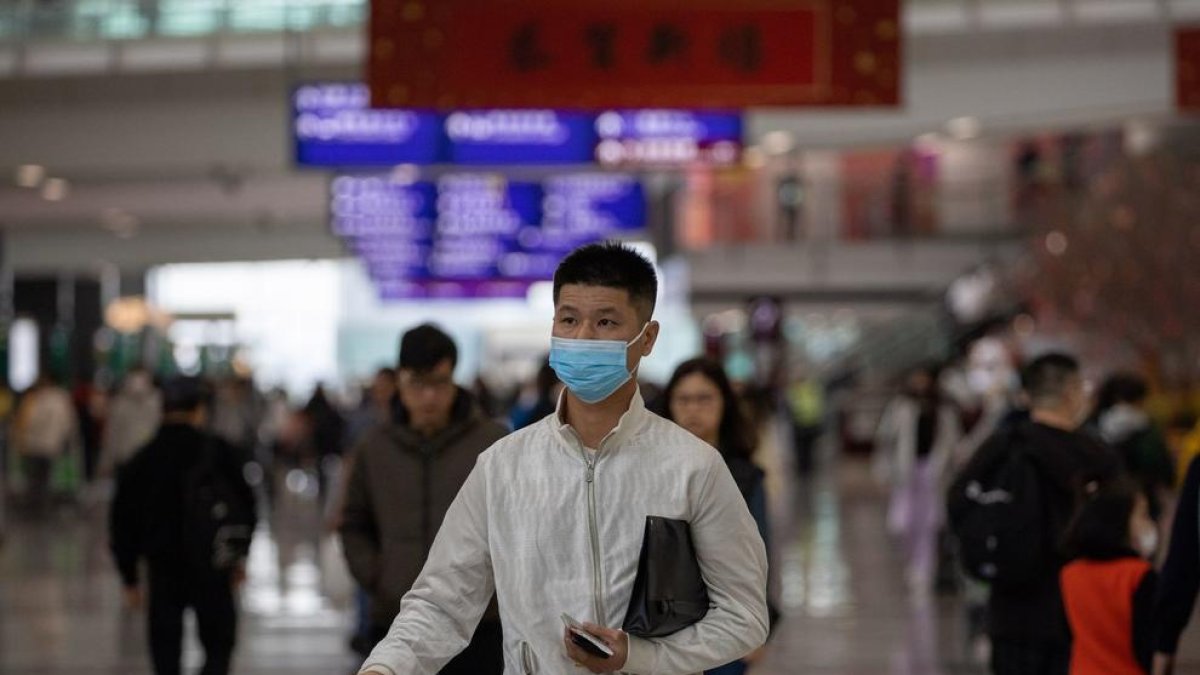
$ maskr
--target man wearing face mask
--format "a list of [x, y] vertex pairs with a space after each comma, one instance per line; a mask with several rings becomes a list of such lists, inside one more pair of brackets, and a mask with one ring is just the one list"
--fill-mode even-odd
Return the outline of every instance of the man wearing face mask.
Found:
[[969, 492], [967, 485], [979, 479], [998, 459], [1023, 452], [1034, 469], [1035, 481], [1032, 492], [1015, 498], [1039, 499], [1044, 517], [1037, 519], [1041, 532], [1028, 532], [1028, 551], [1037, 551], [1036, 568], [1021, 585], [993, 585], [989, 601], [992, 668], [994, 675], [1067, 675], [1071, 651], [1071, 638], [1059, 585], [1059, 575], [1067, 560], [1060, 543], [1087, 483], [1105, 482], [1120, 474], [1120, 463], [1114, 452], [1078, 430], [1088, 409], [1088, 397], [1078, 362], [1069, 355], [1053, 353], [1038, 357], [1025, 368], [1021, 379], [1030, 407], [1030, 419], [1000, 429], [983, 444], [950, 488], [953, 512], [955, 495]]
[[[596, 244], [578, 249], [561, 262], [554, 279], [555, 308], [550, 363], [566, 387], [555, 413], [501, 440], [483, 453], [446, 516], [423, 570], [404, 600], [389, 633], [367, 659], [362, 674], [407, 675], [434, 673], [465, 646], [494, 589], [504, 629], [505, 672], [518, 674], [574, 672], [577, 665], [590, 671], [689, 675], [727, 663], [754, 650], [767, 638], [766, 559], [763, 542], [733, 479], [717, 451], [678, 426], [646, 411], [635, 377], [640, 361], [652, 352], [661, 327], [652, 318], [657, 289], [654, 267], [638, 253], [618, 244]], [[639, 639], [619, 630], [632, 593], [647, 515], [688, 520], [711, 606], [702, 620], [662, 639]], [[560, 618], [564, 613], [586, 620], [583, 627], [610, 647], [612, 657], [590, 656], [566, 638]]]

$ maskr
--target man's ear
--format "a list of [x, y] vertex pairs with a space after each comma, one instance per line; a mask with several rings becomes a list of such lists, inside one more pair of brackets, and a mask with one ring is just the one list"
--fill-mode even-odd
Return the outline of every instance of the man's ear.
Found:
[[642, 353], [643, 357], [651, 355], [658, 338], [661, 326], [657, 321], [651, 320], [648, 324], [644, 341], [644, 345]]

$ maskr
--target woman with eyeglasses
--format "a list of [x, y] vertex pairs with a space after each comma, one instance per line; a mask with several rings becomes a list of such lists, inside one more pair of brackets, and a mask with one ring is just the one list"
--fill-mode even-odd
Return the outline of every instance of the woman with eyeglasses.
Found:
[[[741, 405], [722, 366], [712, 359], [696, 358], [680, 364], [672, 376], [661, 399], [663, 416], [674, 422], [717, 449], [723, 457], [748, 507], [769, 550], [764, 472], [752, 459], [758, 443], [757, 433]], [[742, 659], [713, 670], [706, 671], [706, 675], [742, 675], [758, 656], [756, 652]]]

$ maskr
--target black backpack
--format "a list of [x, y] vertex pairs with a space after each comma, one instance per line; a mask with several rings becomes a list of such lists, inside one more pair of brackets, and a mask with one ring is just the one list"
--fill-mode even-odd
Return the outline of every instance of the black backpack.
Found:
[[989, 440], [953, 483], [947, 501], [949, 526], [958, 543], [958, 550], [963, 568], [971, 576], [1001, 589], [1020, 588], [1039, 579], [1052, 562], [1054, 545], [1047, 535], [1047, 508], [1043, 473], [1036, 457], [1022, 442], [1019, 428], [1000, 432]]
[[222, 448], [216, 440], [210, 438], [203, 447], [197, 464], [185, 475], [183, 492], [183, 535], [186, 560], [202, 569], [217, 571], [229, 571], [248, 554], [254, 523], [253, 507], [239, 491], [228, 474], [222, 470], [219, 454]]

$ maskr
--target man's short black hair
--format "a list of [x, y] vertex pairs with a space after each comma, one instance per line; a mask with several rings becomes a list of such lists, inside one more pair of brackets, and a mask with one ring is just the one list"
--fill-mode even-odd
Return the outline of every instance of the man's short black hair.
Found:
[[211, 407], [213, 395], [212, 387], [203, 378], [191, 376], [176, 376], [165, 381], [162, 388], [162, 409], [164, 414], [181, 413], [191, 413], [202, 407]]
[[449, 359], [452, 370], [457, 364], [458, 351], [455, 344], [448, 334], [432, 324], [423, 324], [408, 331], [401, 337], [398, 365], [399, 369], [422, 373], [430, 371], [443, 361]]
[[1059, 400], [1065, 394], [1069, 380], [1080, 373], [1080, 363], [1073, 357], [1063, 353], [1048, 353], [1033, 360], [1024, 369], [1021, 376], [1022, 386], [1033, 406]]
[[649, 320], [655, 308], [658, 282], [653, 265], [643, 256], [631, 248], [618, 242], [611, 241], [582, 246], [571, 253], [559, 264], [554, 276], [553, 287], [553, 301], [557, 304], [562, 286], [573, 284], [625, 290], [643, 320]]

